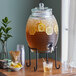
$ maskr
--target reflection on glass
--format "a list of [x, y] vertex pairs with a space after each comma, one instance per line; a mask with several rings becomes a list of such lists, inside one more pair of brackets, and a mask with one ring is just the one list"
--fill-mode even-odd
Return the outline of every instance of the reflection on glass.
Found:
[[65, 61], [67, 62], [63, 62], [62, 65], [62, 73], [72, 73], [73, 72], [73, 68], [69, 65], [69, 62]]

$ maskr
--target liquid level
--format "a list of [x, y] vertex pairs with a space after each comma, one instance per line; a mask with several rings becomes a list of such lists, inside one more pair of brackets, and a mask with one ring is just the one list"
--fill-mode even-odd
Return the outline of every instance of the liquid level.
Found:
[[44, 72], [51, 72], [52, 70], [52, 68], [48, 67], [44, 67]]
[[48, 50], [47, 47], [48, 43], [51, 42], [53, 43], [53, 46], [56, 45], [57, 40], [57, 36], [54, 32], [52, 35], [48, 35], [44, 32], [36, 32], [35, 35], [30, 35], [27, 31], [26, 36], [28, 44], [31, 48], [37, 48], [39, 52], [47, 51]]

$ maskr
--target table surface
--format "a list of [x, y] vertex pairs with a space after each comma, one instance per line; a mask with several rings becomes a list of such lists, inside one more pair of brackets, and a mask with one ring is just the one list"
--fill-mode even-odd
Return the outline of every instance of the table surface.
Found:
[[[9, 70], [5, 69], [7, 70], [0, 69], [0, 72], [6, 75], [7, 76], [76, 76], [76, 69], [72, 69], [74, 70], [72, 72], [68, 71], [68, 73], [63, 73], [61, 68], [59, 69], [55, 69], [55, 61], [53, 59], [49, 59], [49, 61], [53, 62], [53, 69], [51, 73], [44, 73], [43, 70], [43, 63], [42, 65], [43, 61], [42, 59], [38, 59], [38, 68], [36, 72], [34, 72], [34, 68], [36, 60], [32, 60], [32, 64], [31, 67], [28, 67], [24, 66], [26, 67], [17, 72], [12, 72], [8, 69]], [[56, 63], [61, 65], [61, 63], [59, 62]], [[27, 62], [27, 61], [26, 60], [26, 62]], [[2, 74], [2, 76], [3, 76], [3, 75]]]

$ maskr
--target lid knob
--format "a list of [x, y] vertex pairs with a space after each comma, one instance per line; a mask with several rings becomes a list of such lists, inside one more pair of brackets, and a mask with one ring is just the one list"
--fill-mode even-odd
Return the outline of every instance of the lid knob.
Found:
[[39, 9], [44, 9], [44, 3], [39, 3]]

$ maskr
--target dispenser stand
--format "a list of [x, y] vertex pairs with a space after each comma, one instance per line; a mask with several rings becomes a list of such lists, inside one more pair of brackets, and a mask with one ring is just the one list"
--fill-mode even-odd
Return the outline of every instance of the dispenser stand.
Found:
[[31, 51], [30, 52], [30, 47], [28, 45], [29, 51], [29, 63], [26, 62], [26, 66], [29, 67], [31, 66], [31, 59], [30, 55]]
[[[30, 49], [37, 51], [36, 52], [36, 66], [34, 67], [34, 71], [38, 70], [37, 69], [38, 63], [38, 50], [35, 48], [30, 48], [29, 46], [29, 63], [26, 63], [26, 66], [29, 67], [31, 66], [31, 58], [30, 53], [31, 53]], [[55, 57], [55, 68], [58, 69], [60, 68], [60, 64], [57, 68], [57, 47], [56, 45], [54, 49]], [[48, 64], [48, 53], [50, 52], [46, 52], [46, 61]], [[50, 48], [51, 48], [51, 47], [50, 46]]]
[[58, 67], [57, 66], [57, 47], [56, 45], [54, 50], [55, 52], [55, 68], [58, 69], [60, 68], [60, 63]]
[[30, 49], [37, 51], [36, 52], [36, 66], [34, 67], [34, 71], [38, 70], [37, 69], [38, 63], [38, 50], [35, 48], [30, 48], [29, 46], [29, 63], [26, 63], [26, 66], [29, 67], [31, 66], [31, 58], [30, 53], [31, 53]]

